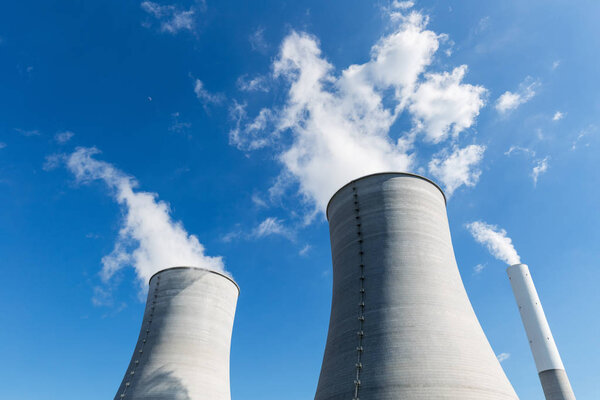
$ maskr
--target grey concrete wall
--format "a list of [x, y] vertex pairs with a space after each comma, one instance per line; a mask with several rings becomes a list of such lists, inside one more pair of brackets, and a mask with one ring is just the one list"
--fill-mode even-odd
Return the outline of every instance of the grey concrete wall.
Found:
[[408, 174], [390, 173], [361, 178], [344, 187], [334, 195], [328, 207], [333, 264], [333, 288], [330, 326], [315, 400], [397, 400], [454, 399], [459, 400], [518, 399], [482, 330], [465, 291], [454, 256], [443, 194], [439, 188], [424, 178]]
[[239, 289], [233, 280], [219, 273], [191, 267], [178, 267], [161, 271], [151, 278], [145, 312], [139, 337], [131, 361], [114, 400], [230, 400], [229, 359], [232, 330]]
[[539, 377], [541, 382], [546, 400], [576, 400], [575, 396], [566, 373], [564, 369], [551, 369], [539, 373]]

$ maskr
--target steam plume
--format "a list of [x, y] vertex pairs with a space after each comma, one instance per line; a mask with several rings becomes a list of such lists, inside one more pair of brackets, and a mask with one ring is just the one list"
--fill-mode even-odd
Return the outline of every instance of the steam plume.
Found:
[[67, 157], [67, 166], [79, 182], [88, 182], [101, 179], [111, 190], [116, 201], [123, 207], [124, 217], [117, 241], [112, 252], [102, 259], [101, 277], [106, 283], [118, 270], [131, 265], [135, 268], [140, 283], [143, 288], [153, 274], [163, 268], [181, 265], [200, 267], [223, 272], [224, 266], [221, 257], [209, 257], [204, 254], [204, 248], [195, 235], [188, 234], [181, 222], [172, 220], [169, 205], [163, 201], [159, 201], [155, 193], [136, 191], [137, 181], [107, 162], [97, 160], [92, 157], [100, 152], [97, 148], [79, 148]]
[[477, 242], [485, 245], [494, 257], [510, 265], [512, 265], [520, 263], [520, 258], [512, 243], [511, 238], [507, 237], [507, 232], [504, 230], [494, 225], [490, 225], [481, 221], [477, 221], [467, 224], [467, 227]]
[[[283, 169], [272, 192], [285, 186], [298, 185], [299, 192], [316, 213], [325, 211], [328, 200], [337, 189], [351, 180], [367, 174], [386, 171], [412, 171], [418, 168], [415, 144], [421, 140], [429, 146], [449, 146], [453, 151], [440, 152], [430, 172], [441, 180], [449, 194], [460, 186], [474, 186], [479, 176], [478, 165], [482, 158], [485, 147], [474, 145], [464, 148], [455, 145], [461, 132], [471, 127], [484, 104], [487, 91], [484, 87], [464, 83], [468, 66], [462, 65], [449, 71], [427, 72], [434, 60], [434, 55], [447, 37], [427, 29], [428, 17], [411, 9], [413, 2], [395, 2], [391, 13], [392, 31], [381, 37], [371, 48], [370, 58], [362, 64], [352, 64], [340, 70], [330, 63], [322, 52], [318, 38], [307, 33], [292, 31], [282, 42], [279, 54], [272, 64], [272, 78], [287, 85], [287, 97], [283, 106], [265, 107], [252, 120], [247, 117], [245, 103], [235, 103], [231, 110], [236, 126], [230, 133], [230, 143], [245, 151], [253, 151], [272, 146]], [[392, 132], [392, 128], [401, 115], [410, 123], [410, 130], [403, 132]], [[446, 171], [456, 165], [462, 167], [454, 171]]]

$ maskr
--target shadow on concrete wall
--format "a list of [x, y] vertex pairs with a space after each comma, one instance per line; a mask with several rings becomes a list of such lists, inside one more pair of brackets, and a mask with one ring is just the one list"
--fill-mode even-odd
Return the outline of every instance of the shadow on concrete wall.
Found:
[[178, 378], [174, 376], [173, 372], [165, 369], [167, 368], [161, 368], [149, 376], [144, 378], [143, 384], [138, 383], [138, 391], [132, 394], [135, 398], [151, 400], [192, 400], [186, 388]]

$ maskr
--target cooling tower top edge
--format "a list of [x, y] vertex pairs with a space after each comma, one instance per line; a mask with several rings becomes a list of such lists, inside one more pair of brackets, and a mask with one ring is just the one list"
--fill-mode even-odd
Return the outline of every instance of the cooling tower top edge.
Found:
[[149, 282], [157, 275], [166, 271], [180, 269], [187, 269], [200, 270], [215, 274], [223, 277], [230, 281], [234, 284], [238, 291], [239, 294], [240, 292], [240, 288], [238, 284], [234, 281], [232, 277], [224, 273], [223, 273], [205, 268], [189, 266], [174, 266], [176, 267], [171, 267], [165, 268], [157, 272], [150, 277]]
[[416, 178], [421, 179], [431, 184], [437, 188], [441, 193], [444, 199], [445, 204], [447, 204], [447, 199], [441, 187], [436, 183], [430, 179], [420, 175], [412, 173], [402, 172], [381, 172], [379, 173], [375, 173], [363, 176], [353, 180], [344, 185], [333, 194], [328, 203], [326, 209], [326, 214], [327, 220], [329, 220], [328, 211], [331, 203], [338, 193], [348, 186], [358, 181], [375, 176], [382, 175], [394, 175], [407, 176]]

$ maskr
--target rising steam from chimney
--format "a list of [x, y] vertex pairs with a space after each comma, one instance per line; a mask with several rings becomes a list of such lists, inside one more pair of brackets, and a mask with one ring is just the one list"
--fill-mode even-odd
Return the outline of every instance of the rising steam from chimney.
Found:
[[507, 236], [507, 232], [505, 230], [493, 225], [491, 225], [481, 221], [477, 221], [467, 224], [467, 227], [477, 242], [485, 245], [493, 256], [509, 265], [520, 264], [520, 258], [512, 243], [511, 238]]
[[75, 176], [78, 182], [84, 183], [100, 179], [107, 185], [118, 204], [122, 206], [124, 213], [122, 224], [113, 251], [102, 259], [101, 279], [106, 282], [118, 271], [127, 266], [134, 266], [141, 286], [145, 287], [151, 276], [160, 270], [171, 266], [186, 265], [224, 272], [224, 265], [221, 257], [211, 257], [204, 254], [205, 249], [196, 236], [188, 233], [180, 222], [172, 219], [169, 205], [163, 201], [158, 200], [156, 193], [136, 191], [137, 181], [107, 162], [97, 160], [92, 157], [100, 152], [99, 149], [79, 147], [66, 158], [67, 167]]

